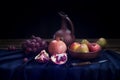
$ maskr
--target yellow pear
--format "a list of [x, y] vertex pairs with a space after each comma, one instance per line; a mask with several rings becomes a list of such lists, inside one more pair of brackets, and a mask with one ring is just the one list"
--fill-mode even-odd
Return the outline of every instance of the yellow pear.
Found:
[[79, 48], [79, 52], [84, 53], [88, 53], [89, 52], [89, 48], [88, 48], [87, 44], [83, 43], [84, 44], [81, 44]]

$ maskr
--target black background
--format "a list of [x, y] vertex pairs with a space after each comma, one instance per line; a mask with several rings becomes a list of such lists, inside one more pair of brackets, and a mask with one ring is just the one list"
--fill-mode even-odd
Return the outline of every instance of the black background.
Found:
[[110, 38], [120, 38], [119, 34], [119, 28], [118, 30], [119, 25], [116, 23], [118, 22], [116, 18], [117, 18], [118, 8], [117, 2], [109, 1], [102, 1], [98, 2], [97, 0], [82, 0], [74, 1], [76, 0], [71, 1], [59, 0], [46, 0], [42, 1], [8, 1], [1, 3], [3, 4], [1, 8], [1, 15], [0, 34], [0, 39], [7, 38], [28, 38], [32, 35], [41, 36], [39, 37], [46, 38], [52, 38], [54, 33], [59, 29], [60, 29], [61, 18], [60, 17], [58, 14], [58, 12], [62, 11], [66, 13], [70, 18], [73, 22], [75, 30], [75, 34], [76, 38], [97, 38], [101, 37]]

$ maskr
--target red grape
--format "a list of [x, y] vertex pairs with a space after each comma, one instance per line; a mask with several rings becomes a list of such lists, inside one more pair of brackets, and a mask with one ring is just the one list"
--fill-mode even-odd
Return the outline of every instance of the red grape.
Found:
[[39, 51], [39, 50], [44, 48], [44, 50], [47, 46], [47, 42], [43, 39], [39, 37], [35, 37], [33, 34], [31, 39], [29, 39], [25, 40], [22, 44], [22, 48], [25, 52], [29, 53], [30, 52], [35, 52]]
[[8, 50], [16, 50], [16, 49], [15, 45], [9, 45], [8, 48]]

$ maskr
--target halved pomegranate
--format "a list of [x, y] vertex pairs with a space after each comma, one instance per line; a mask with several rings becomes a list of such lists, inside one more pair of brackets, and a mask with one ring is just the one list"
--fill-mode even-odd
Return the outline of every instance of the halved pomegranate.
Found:
[[42, 50], [35, 58], [36, 61], [41, 62], [45, 62], [49, 60], [49, 56], [47, 52], [44, 50]]
[[62, 64], [66, 63], [67, 59], [67, 54], [66, 53], [62, 53], [60, 54], [55, 54], [51, 56], [51, 61], [55, 63], [56, 64]]

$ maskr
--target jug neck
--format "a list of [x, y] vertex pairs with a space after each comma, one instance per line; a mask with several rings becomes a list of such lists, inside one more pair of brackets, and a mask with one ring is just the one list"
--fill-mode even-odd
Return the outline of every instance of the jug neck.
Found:
[[68, 29], [67, 26], [66, 18], [64, 17], [62, 17], [61, 29], [63, 30], [67, 30]]

